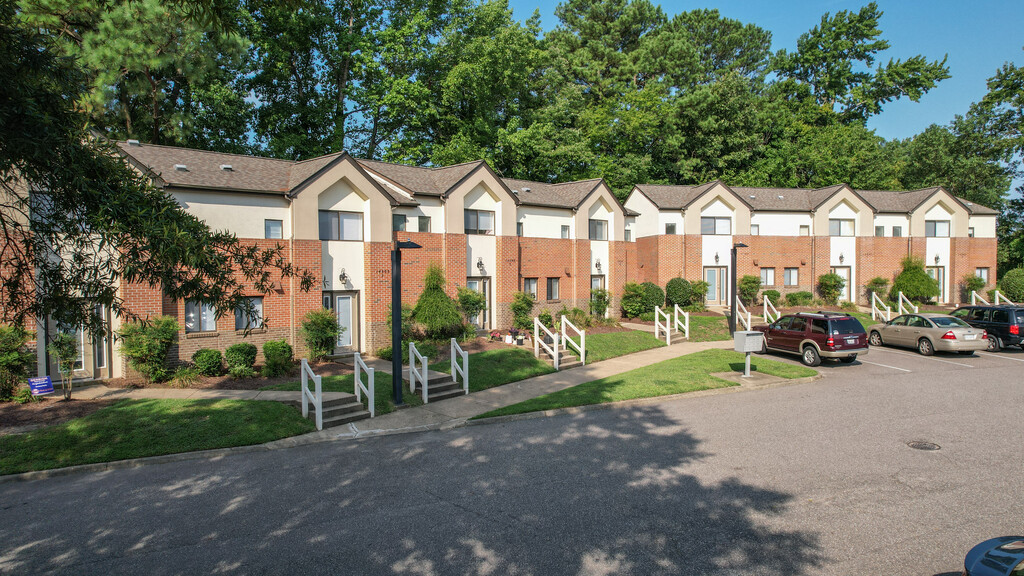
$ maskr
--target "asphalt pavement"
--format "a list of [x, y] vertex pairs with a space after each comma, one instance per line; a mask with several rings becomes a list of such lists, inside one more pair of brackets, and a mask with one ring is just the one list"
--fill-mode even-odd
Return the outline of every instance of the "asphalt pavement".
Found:
[[[0, 485], [0, 572], [90, 574], [732, 574], [927, 575], [960, 573], [964, 553], [976, 542], [999, 535], [1024, 534], [1024, 474], [1021, 462], [1024, 352], [923, 358], [908, 350], [876, 349], [853, 365], [825, 364], [824, 378], [812, 383], [456, 429], [322, 443], [287, 449]], [[941, 447], [928, 452], [907, 446], [917, 440]]]

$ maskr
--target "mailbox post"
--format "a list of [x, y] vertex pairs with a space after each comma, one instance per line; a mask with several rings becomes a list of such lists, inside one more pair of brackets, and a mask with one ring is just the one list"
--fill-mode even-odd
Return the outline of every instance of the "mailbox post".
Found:
[[764, 334], [759, 331], [736, 331], [734, 334], [734, 351], [745, 353], [745, 367], [743, 377], [750, 377], [750, 360], [752, 352], [761, 352], [763, 345], [763, 340]]

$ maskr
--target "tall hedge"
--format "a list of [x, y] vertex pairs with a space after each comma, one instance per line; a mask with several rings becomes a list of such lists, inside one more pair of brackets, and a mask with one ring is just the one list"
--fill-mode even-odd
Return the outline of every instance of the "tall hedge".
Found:
[[905, 297], [914, 302], [926, 302], [940, 294], [940, 289], [937, 281], [929, 276], [926, 272], [923, 259], [911, 256], [902, 259], [902, 270], [896, 278], [890, 291], [889, 299], [897, 302], [901, 291]]
[[664, 306], [665, 302], [665, 292], [657, 285], [651, 282], [645, 282], [640, 285], [644, 291], [644, 298], [645, 312], [652, 312], [656, 306]]
[[166, 366], [168, 353], [177, 336], [180, 326], [175, 318], [168, 316], [159, 316], [146, 322], [124, 324], [118, 332], [121, 353], [128, 359], [130, 366], [151, 381], [163, 381], [170, 377], [171, 372]]
[[440, 340], [459, 336], [463, 330], [463, 319], [456, 302], [444, 291], [445, 281], [444, 272], [438, 264], [432, 264], [428, 269], [424, 278], [424, 289], [419, 298], [413, 311], [413, 321], [422, 325], [427, 339]]
[[678, 305], [681, 307], [685, 307], [691, 304], [692, 287], [689, 281], [682, 278], [673, 278], [667, 283], [665, 291], [666, 297], [666, 306]]
[[1024, 268], [1019, 268], [1007, 271], [1003, 278], [999, 283], [1000, 290], [1004, 295], [1012, 301], [1019, 303], [1024, 301]]

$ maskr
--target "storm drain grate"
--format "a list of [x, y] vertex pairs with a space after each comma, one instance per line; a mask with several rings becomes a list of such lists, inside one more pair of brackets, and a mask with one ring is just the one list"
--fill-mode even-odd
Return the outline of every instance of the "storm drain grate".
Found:
[[939, 450], [940, 446], [936, 444], [928, 442], [922, 441], [911, 441], [906, 444], [911, 448], [917, 450], [932, 451]]

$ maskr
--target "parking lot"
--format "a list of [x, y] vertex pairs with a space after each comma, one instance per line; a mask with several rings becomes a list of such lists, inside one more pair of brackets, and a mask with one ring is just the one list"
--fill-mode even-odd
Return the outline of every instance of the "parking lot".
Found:
[[[853, 364], [844, 364], [834, 361], [825, 360], [818, 369], [828, 372], [843, 372], [850, 371], [869, 377], [883, 377], [911, 373], [944, 373], [952, 371], [971, 371], [1008, 368], [1017, 365], [1024, 371], [1024, 351], [1018, 347], [1006, 348], [997, 353], [983, 351], [977, 352], [972, 356], [938, 352], [933, 356], [923, 356], [913, 349], [884, 346], [871, 348], [868, 354], [860, 355]], [[768, 357], [799, 363], [799, 359], [794, 355], [771, 352]], [[971, 378], [968, 373], [964, 377]]]

